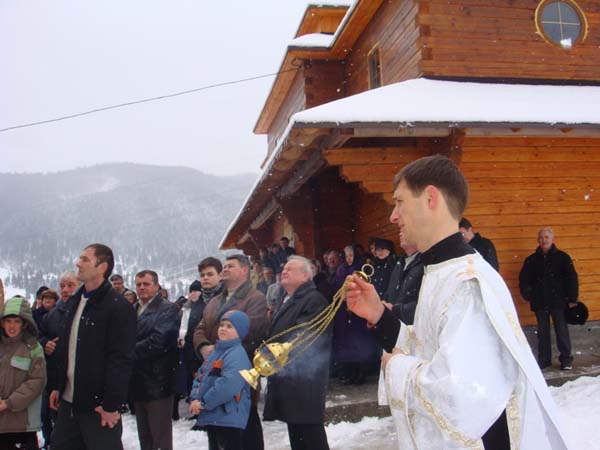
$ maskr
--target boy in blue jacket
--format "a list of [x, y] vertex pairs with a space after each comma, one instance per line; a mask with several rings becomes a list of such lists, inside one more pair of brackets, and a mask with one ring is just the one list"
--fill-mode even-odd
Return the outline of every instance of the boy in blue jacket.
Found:
[[190, 413], [198, 416], [196, 425], [206, 429], [209, 442], [209, 450], [242, 450], [242, 436], [248, 420], [250, 408], [250, 387], [239, 374], [240, 370], [248, 369], [252, 367], [248, 357], [242, 345], [242, 341], [248, 332], [250, 325], [249, 317], [243, 311], [229, 310], [222, 316], [218, 330], [218, 340], [214, 350], [200, 369], [197, 377], [194, 381], [191, 394]]

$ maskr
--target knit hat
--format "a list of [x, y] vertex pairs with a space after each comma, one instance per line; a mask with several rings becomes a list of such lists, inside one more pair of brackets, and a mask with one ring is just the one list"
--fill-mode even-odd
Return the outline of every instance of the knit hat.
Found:
[[202, 289], [201, 284], [198, 280], [194, 280], [190, 285], [189, 288], [189, 292], [196, 291], [201, 291]]
[[244, 339], [249, 331], [250, 325], [250, 321], [248, 317], [244, 312], [237, 310], [228, 310], [221, 318], [221, 320], [226, 320], [230, 321], [236, 330], [240, 338], [240, 339]]

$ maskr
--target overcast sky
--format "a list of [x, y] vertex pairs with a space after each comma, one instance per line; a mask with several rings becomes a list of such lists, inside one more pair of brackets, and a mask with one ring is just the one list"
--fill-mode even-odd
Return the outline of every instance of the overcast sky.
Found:
[[[73, 2], [64, 0], [42, 1], [7, 0], [0, 2], [0, 128], [49, 119], [111, 105], [274, 72], [279, 69], [287, 44], [293, 38], [309, 0], [157, 0]], [[218, 175], [257, 171], [266, 154], [266, 137], [251, 132], [275, 77], [211, 89], [179, 97], [122, 108], [53, 123], [0, 133], [0, 172], [48, 172], [108, 162], [127, 162], [187, 166]]]

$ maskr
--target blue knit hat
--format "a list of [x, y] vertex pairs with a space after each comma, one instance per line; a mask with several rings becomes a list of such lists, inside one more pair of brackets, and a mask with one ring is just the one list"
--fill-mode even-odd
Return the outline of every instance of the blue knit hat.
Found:
[[243, 340], [246, 336], [249, 330], [250, 326], [250, 321], [248, 317], [244, 312], [236, 310], [228, 310], [221, 318], [221, 320], [226, 320], [230, 321], [236, 330], [239, 336], [239, 338]]

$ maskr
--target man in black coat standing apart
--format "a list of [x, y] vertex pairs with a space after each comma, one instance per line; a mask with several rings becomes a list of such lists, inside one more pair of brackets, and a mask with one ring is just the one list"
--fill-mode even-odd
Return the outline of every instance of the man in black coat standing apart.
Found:
[[[331, 328], [329, 327], [318, 340], [299, 357], [288, 364], [279, 372], [269, 377], [264, 413], [264, 420], [280, 420], [287, 423], [291, 450], [329, 450], [324, 424], [325, 401], [329, 374], [329, 363], [331, 351]], [[286, 294], [278, 309], [274, 314], [270, 331], [271, 337], [295, 325], [309, 321], [328, 306], [328, 302], [316, 288], [313, 282], [310, 261], [303, 257], [292, 255], [284, 266], [281, 277], [281, 284], [285, 290]], [[286, 341], [290, 341], [292, 333], [281, 337]], [[290, 360], [301, 349], [290, 352]]]
[[562, 370], [572, 370], [571, 342], [565, 316], [565, 307], [576, 307], [578, 299], [578, 277], [571, 258], [568, 254], [558, 249], [553, 243], [554, 233], [550, 227], [544, 227], [538, 231], [538, 241], [539, 245], [534, 253], [526, 258], [519, 275], [519, 285], [522, 297], [530, 303], [531, 310], [535, 312], [538, 325], [538, 363], [542, 369], [551, 365], [550, 316], [554, 325]]
[[497, 271], [499, 271], [499, 264], [495, 247], [491, 240], [483, 237], [478, 233], [474, 232], [472, 225], [469, 220], [463, 217], [459, 223], [459, 230], [463, 237], [464, 242], [470, 245], [474, 249]]
[[176, 305], [161, 297], [158, 276], [154, 271], [144, 270], [135, 275], [136, 290], [139, 300], [135, 307], [138, 318], [137, 322], [136, 341], [134, 349], [134, 367], [130, 386], [132, 398], [134, 402], [138, 434], [141, 450], [172, 450], [172, 414], [178, 358], [177, 340], [179, 328], [179, 314]]
[[114, 265], [113, 250], [102, 244], [92, 244], [85, 248], [76, 264], [78, 269], [77, 279], [84, 284], [69, 301], [72, 305], [66, 317], [65, 331], [58, 341], [56, 375], [50, 396], [50, 407], [59, 411], [52, 437], [52, 450], [76, 449], [119, 450], [123, 448], [121, 441], [122, 427], [119, 410], [126, 402], [133, 361], [133, 349], [136, 323], [135, 312], [124, 298], [117, 294], [108, 280]]

